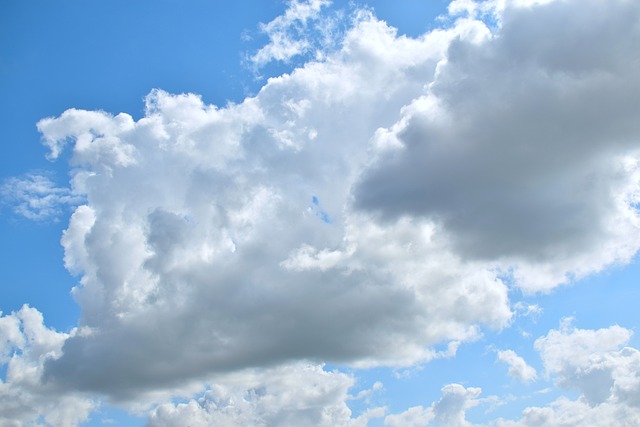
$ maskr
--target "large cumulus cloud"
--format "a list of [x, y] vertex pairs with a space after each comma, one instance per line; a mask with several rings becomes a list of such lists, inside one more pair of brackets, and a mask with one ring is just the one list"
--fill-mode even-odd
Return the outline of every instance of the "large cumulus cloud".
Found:
[[295, 359], [324, 360], [359, 365], [407, 365], [439, 356], [433, 345], [452, 342], [451, 353], [457, 342], [477, 337], [479, 324], [500, 328], [511, 319], [506, 287], [484, 264], [462, 263], [427, 220], [410, 218], [384, 225], [350, 208], [352, 186], [369, 155], [369, 140], [379, 127], [393, 125], [402, 106], [410, 103], [432, 77], [450, 39], [472, 37], [485, 27], [473, 21], [414, 40], [396, 35], [394, 30], [367, 12], [359, 12], [340, 49], [324, 61], [310, 63], [290, 74], [269, 80], [257, 96], [222, 108], [204, 104], [196, 94], [172, 95], [156, 89], [147, 97], [145, 116], [136, 122], [129, 115], [73, 110], [37, 124], [54, 157], [71, 142], [74, 191], [85, 194], [89, 202], [76, 210], [62, 239], [67, 267], [81, 276], [81, 283], [73, 292], [83, 309], [82, 322], [93, 334], [66, 340], [63, 357], [48, 363], [45, 380], [109, 394], [116, 399], [129, 399], [137, 394], [213, 374], [253, 366], [275, 365]]
[[[552, 287], [568, 274], [580, 275], [632, 255], [637, 247], [635, 212], [628, 206], [635, 193], [635, 144], [639, 134], [636, 103], [637, 62], [625, 60], [638, 52], [637, 6], [620, 0], [601, 13], [599, 2], [586, 2], [576, 15], [572, 1], [503, 9], [493, 34], [480, 20], [460, 19], [448, 30], [435, 31], [417, 39], [396, 36], [394, 30], [365, 11], [358, 14], [339, 51], [269, 82], [256, 97], [221, 108], [204, 104], [196, 95], [171, 95], [158, 90], [148, 96], [145, 116], [136, 122], [128, 115], [73, 110], [38, 123], [53, 157], [73, 140], [74, 191], [87, 194], [88, 204], [77, 209], [64, 236], [67, 267], [83, 276], [75, 294], [83, 309], [83, 325], [94, 329], [93, 335], [68, 339], [62, 358], [48, 364], [47, 377], [77, 387], [121, 394], [217, 372], [305, 358], [361, 364], [408, 364], [435, 357], [430, 345], [475, 337], [478, 323], [501, 327], [510, 319], [506, 288], [496, 274], [515, 265], [519, 285], [536, 289]], [[627, 30], [624, 38], [601, 30], [613, 26]], [[586, 43], [583, 53], [571, 54], [577, 42]], [[548, 22], [542, 35], [536, 22]]]

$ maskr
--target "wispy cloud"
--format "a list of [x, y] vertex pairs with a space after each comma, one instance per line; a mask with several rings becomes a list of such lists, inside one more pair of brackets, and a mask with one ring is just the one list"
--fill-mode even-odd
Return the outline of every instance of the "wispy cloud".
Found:
[[20, 177], [11, 177], [2, 184], [0, 190], [4, 203], [10, 206], [16, 214], [28, 219], [36, 221], [55, 220], [63, 213], [63, 209], [70, 209], [83, 201], [84, 197], [74, 193], [70, 188], [57, 187], [47, 175], [33, 173]]
[[340, 34], [336, 32], [339, 26], [336, 18], [321, 13], [322, 9], [328, 7], [332, 2], [328, 0], [290, 0], [287, 8], [283, 15], [279, 16], [267, 24], [261, 24], [260, 29], [268, 38], [268, 43], [249, 58], [253, 65], [260, 68], [273, 61], [287, 62], [295, 57], [309, 53], [315, 53], [317, 58], [323, 50], [332, 46]]

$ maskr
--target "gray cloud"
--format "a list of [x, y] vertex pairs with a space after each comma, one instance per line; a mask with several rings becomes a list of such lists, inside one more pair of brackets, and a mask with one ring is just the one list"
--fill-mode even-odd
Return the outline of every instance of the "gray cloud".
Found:
[[372, 168], [365, 170], [360, 183], [355, 190], [356, 206], [364, 210], [377, 210], [387, 221], [407, 214], [429, 218], [441, 224], [452, 239], [457, 251], [465, 257], [479, 259], [518, 257], [534, 262], [558, 261], [589, 250], [612, 238], [611, 222], [622, 218], [617, 199], [633, 177], [620, 166], [622, 156], [636, 156], [640, 134], [638, 118], [640, 31], [638, 24], [640, 9], [634, 2], [564, 1], [528, 7], [507, 7], [500, 19], [502, 26], [492, 35], [480, 41], [453, 40], [428, 92], [390, 132], [403, 146], [381, 154]]

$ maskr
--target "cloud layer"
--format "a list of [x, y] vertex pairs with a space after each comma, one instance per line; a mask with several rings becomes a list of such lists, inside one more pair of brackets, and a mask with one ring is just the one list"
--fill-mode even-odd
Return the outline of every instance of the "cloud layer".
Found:
[[[639, 248], [638, 204], [640, 125], [640, 4], [627, 0], [453, 2], [447, 25], [416, 38], [401, 36], [369, 11], [359, 10], [352, 17], [348, 29], [326, 52], [290, 73], [269, 80], [256, 96], [225, 106], [206, 105], [196, 94], [170, 94], [158, 89], [146, 96], [144, 117], [71, 109], [37, 123], [52, 160], [71, 149], [71, 190], [57, 189], [47, 183], [46, 194], [86, 196], [86, 203], [76, 208], [62, 239], [66, 266], [80, 281], [73, 294], [83, 311], [78, 333], [54, 334], [45, 355], [24, 350], [24, 338], [12, 324], [32, 313], [31, 308], [3, 317], [5, 348], [22, 348], [22, 358], [35, 366], [32, 380], [82, 400], [66, 421], [47, 421], [56, 425], [76, 425], [94, 405], [84, 392], [105, 396], [115, 402], [156, 402], [172, 395], [191, 395], [205, 384], [209, 390], [185, 403], [159, 405], [148, 418], [151, 426], [174, 425], [187, 419], [193, 425], [366, 425], [368, 418], [381, 417], [387, 412], [374, 407], [371, 413], [353, 417], [345, 402], [354, 379], [340, 372], [325, 372], [322, 361], [355, 367], [410, 366], [453, 354], [460, 343], [477, 339], [485, 328], [506, 328], [513, 319], [509, 290], [542, 291], [601, 270], [609, 265], [628, 262]], [[600, 331], [556, 330], [535, 342], [548, 374], [558, 385], [580, 391], [580, 400], [559, 400], [545, 408], [528, 408], [520, 421], [501, 421], [505, 425], [567, 425], [566, 419], [578, 420], [580, 408], [629, 423], [637, 419], [637, 349], [620, 349], [631, 333], [620, 327]], [[481, 389], [453, 384], [443, 387], [443, 398], [431, 406], [386, 415], [385, 424], [467, 426], [465, 411], [479, 404]], [[319, 18], [326, 1], [294, 2], [283, 16], [264, 26], [272, 41], [252, 59], [259, 65], [271, 60], [285, 60], [319, 44], [291, 38], [290, 30]], [[536, 379], [536, 371], [512, 350], [498, 353], [511, 375], [525, 382]], [[23, 389], [17, 376], [3, 386]]]

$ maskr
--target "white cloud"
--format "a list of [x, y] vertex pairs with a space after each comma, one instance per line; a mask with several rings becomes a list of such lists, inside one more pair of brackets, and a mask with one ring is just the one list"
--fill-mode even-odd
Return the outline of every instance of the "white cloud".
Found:
[[381, 417], [384, 413], [384, 408], [374, 408], [357, 417], [353, 417], [351, 411], [345, 402], [350, 398], [348, 391], [354, 384], [354, 378], [343, 373], [325, 371], [322, 366], [299, 363], [278, 368], [255, 371], [244, 371], [220, 377], [200, 398], [177, 404], [162, 404], [152, 411], [149, 417], [148, 427], [164, 427], [188, 424], [192, 427], [206, 427], [215, 425], [234, 426], [268, 426], [272, 427], [305, 426], [338, 426], [351, 427], [366, 426], [368, 419]]
[[6, 377], [4, 382], [0, 378], [0, 426], [6, 427], [39, 425], [41, 419], [49, 425], [57, 427], [74, 427], [87, 419], [91, 410], [95, 409], [96, 403], [82, 394], [65, 391], [61, 393], [54, 384], [41, 383], [44, 362], [49, 359], [59, 357], [63, 343], [71, 335], [48, 329], [43, 323], [43, 317], [37, 310], [25, 305], [19, 311], [0, 317], [0, 364], [6, 366]]
[[522, 418], [517, 421], [498, 420], [501, 427], [530, 426], [596, 426], [637, 426], [640, 420], [640, 351], [631, 347], [626, 347], [633, 331], [617, 326], [596, 330], [586, 330], [573, 328], [569, 322], [565, 322], [559, 330], [552, 330], [545, 336], [536, 340], [535, 347], [540, 353], [545, 366], [546, 374], [552, 377], [559, 387], [575, 390], [579, 393], [578, 399], [572, 400], [566, 397], [561, 397], [545, 407], [530, 407], [524, 410]]
[[[322, 23], [317, 21], [322, 17], [321, 9], [331, 4], [331, 0], [290, 0], [288, 6], [283, 15], [279, 16], [267, 24], [261, 24], [261, 30], [268, 36], [269, 42], [249, 58], [256, 66], [261, 67], [272, 61], [280, 61], [287, 62], [293, 57], [307, 53], [316, 46], [316, 42], [310, 33], [320, 32], [319, 36], [324, 36], [325, 40], [319, 39], [326, 43], [331, 36], [332, 24], [331, 20], [324, 19]], [[312, 28], [309, 27], [312, 22]]]
[[466, 388], [459, 384], [449, 384], [442, 388], [442, 397], [428, 408], [420, 406], [413, 407], [400, 414], [387, 415], [384, 421], [385, 425], [396, 427], [420, 427], [430, 425], [434, 425], [450, 427], [470, 427], [474, 425], [466, 419], [466, 411], [478, 405], [480, 401], [478, 398], [481, 392], [481, 388]]
[[[631, 348], [621, 351], [621, 347], [628, 343], [633, 331], [617, 326], [598, 330], [583, 330], [571, 328], [569, 324], [565, 324], [562, 329], [552, 331], [546, 336], [536, 340], [535, 347], [540, 353], [544, 363], [546, 374], [553, 374], [560, 386], [579, 389], [589, 404], [601, 403], [610, 396], [612, 389], [619, 377], [622, 379], [620, 369], [624, 370], [630, 367], [628, 358], [637, 358], [640, 353]], [[624, 371], [626, 379], [631, 381], [638, 373]]]
[[38, 221], [49, 219], [55, 219], [62, 214], [62, 208], [76, 205], [82, 202], [84, 199], [67, 188], [56, 187], [54, 183], [45, 175], [32, 173], [20, 178], [13, 177], [6, 180], [0, 188], [0, 194], [3, 198], [5, 203], [11, 205], [15, 213], [31, 220]]
[[503, 351], [498, 351], [498, 360], [499, 360], [505, 363], [509, 366], [508, 375], [525, 383], [526, 383], [536, 379], [537, 374], [535, 369], [527, 364], [525, 360], [512, 350], [505, 350]]

